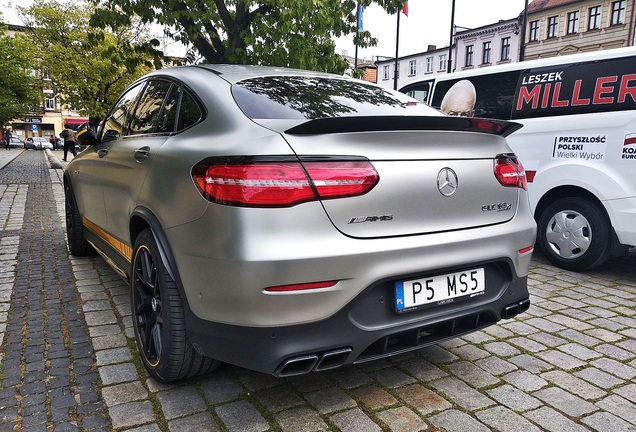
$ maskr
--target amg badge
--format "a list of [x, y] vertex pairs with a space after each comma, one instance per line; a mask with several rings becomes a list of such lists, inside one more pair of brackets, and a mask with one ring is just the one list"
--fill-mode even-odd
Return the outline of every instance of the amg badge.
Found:
[[351, 218], [348, 224], [355, 224], [368, 222], [389, 221], [393, 220], [393, 215], [380, 215], [378, 216], [364, 216]]

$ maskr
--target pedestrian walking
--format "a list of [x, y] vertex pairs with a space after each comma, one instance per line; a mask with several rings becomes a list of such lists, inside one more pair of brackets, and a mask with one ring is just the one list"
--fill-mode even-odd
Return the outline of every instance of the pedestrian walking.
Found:
[[9, 128], [5, 128], [3, 135], [4, 142], [5, 144], [5, 148], [6, 150], [10, 150], [10, 145], [12, 137], [12, 134]]
[[75, 143], [76, 139], [75, 130], [71, 129], [70, 125], [66, 124], [64, 130], [60, 133], [60, 137], [64, 139], [63, 157], [63, 161], [67, 161], [67, 155], [69, 151], [75, 156], [77, 155], [75, 148]]

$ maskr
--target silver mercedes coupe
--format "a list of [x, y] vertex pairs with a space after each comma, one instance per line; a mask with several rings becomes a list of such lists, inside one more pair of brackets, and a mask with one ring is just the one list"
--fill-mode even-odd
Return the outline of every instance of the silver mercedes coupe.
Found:
[[78, 131], [78, 143], [88, 147], [69, 164], [64, 176], [68, 244], [72, 254], [80, 256], [98, 252], [130, 285], [133, 325], [141, 359], [150, 376], [165, 383], [209, 372], [222, 362], [282, 377], [324, 370], [399, 354], [472, 332], [524, 312], [529, 306], [527, 276], [537, 229], [529, 209], [524, 168], [504, 139], [520, 127], [516, 123], [447, 116], [399, 93], [356, 79], [313, 72], [260, 66], [202, 65], [158, 70], [131, 84], [98, 127], [86, 124]]

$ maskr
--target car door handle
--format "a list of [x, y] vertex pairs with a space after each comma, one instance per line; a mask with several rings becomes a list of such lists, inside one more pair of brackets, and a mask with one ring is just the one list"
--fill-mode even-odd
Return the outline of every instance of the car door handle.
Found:
[[108, 148], [102, 148], [97, 151], [99, 157], [102, 158], [107, 155], [107, 154], [109, 150]]
[[143, 147], [135, 151], [134, 156], [136, 161], [140, 163], [144, 161], [149, 157], [150, 149], [149, 147]]

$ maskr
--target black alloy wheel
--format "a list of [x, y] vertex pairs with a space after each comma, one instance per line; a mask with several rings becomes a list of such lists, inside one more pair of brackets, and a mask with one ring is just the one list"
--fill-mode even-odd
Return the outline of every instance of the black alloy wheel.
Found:
[[131, 281], [131, 303], [134, 329], [138, 348], [145, 368], [152, 377], [161, 382], [168, 382], [203, 374], [217, 368], [219, 361], [203, 356], [196, 351], [187, 337], [183, 304], [176, 284], [167, 271], [152, 232], [147, 228], [138, 236], [133, 249], [133, 257]]
[[95, 254], [95, 251], [85, 238], [84, 233], [84, 227], [82, 223], [82, 220], [72, 188], [69, 182], [65, 182], [64, 188], [65, 196], [65, 217], [67, 238], [69, 249], [72, 255], [77, 256], [86, 256]]

